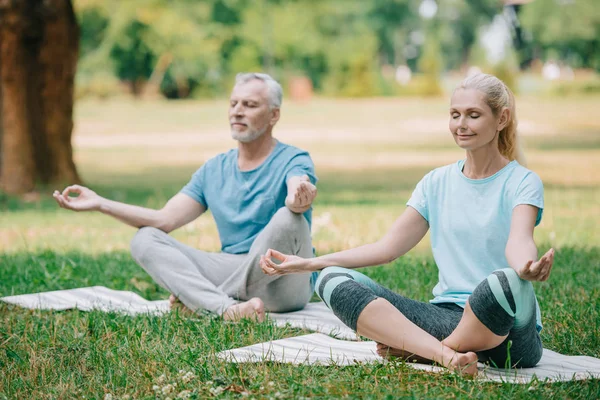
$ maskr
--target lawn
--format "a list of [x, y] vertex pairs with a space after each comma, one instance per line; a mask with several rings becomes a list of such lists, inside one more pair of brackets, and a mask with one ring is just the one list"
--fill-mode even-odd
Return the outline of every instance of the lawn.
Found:
[[[276, 327], [269, 323], [222, 324], [217, 317], [188, 318], [175, 313], [162, 317], [127, 317], [115, 314], [29, 311], [0, 303], [0, 398], [102, 398], [109, 393], [114, 398], [173, 398], [185, 391], [198, 398], [217, 397], [380, 397], [597, 398], [600, 393], [600, 380], [554, 384], [535, 382], [527, 386], [476, 382], [450, 374], [435, 375], [411, 370], [400, 362], [339, 368], [268, 364], [238, 365], [219, 362], [215, 357], [217, 351], [300, 334], [296, 329]], [[285, 104], [276, 134], [280, 140], [310, 150], [320, 179], [314, 214], [313, 239], [319, 255], [379, 239], [403, 209], [415, 184], [427, 171], [463, 157], [447, 132], [447, 100], [440, 99], [316, 100], [307, 104]], [[542, 337], [545, 347], [562, 353], [600, 356], [600, 189], [600, 120], [594, 117], [600, 97], [562, 98], [518, 98], [520, 126], [529, 167], [540, 175], [545, 185], [545, 217], [534, 235], [541, 251], [553, 246], [558, 250], [551, 280], [535, 284], [544, 322]], [[169, 101], [137, 102], [122, 100], [80, 102], [76, 109], [75, 158], [84, 181], [101, 195], [139, 205], [159, 207], [180, 189], [204, 160], [234, 145], [227, 132], [226, 102]], [[130, 257], [127, 244], [136, 231], [102, 215], [69, 212], [54, 206], [50, 187], [36, 204], [0, 195], [0, 296], [95, 285], [134, 291], [149, 299], [168, 297]], [[388, 265], [364, 270], [380, 283], [416, 299], [428, 300], [437, 277], [427, 238], [408, 255]], [[211, 216], [204, 216], [173, 233], [186, 244], [215, 252], [220, 246]]]

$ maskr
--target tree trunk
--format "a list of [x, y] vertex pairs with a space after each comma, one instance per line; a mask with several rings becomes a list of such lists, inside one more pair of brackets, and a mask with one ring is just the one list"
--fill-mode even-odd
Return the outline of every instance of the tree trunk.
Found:
[[80, 180], [73, 161], [71, 145], [74, 77], [78, 51], [79, 32], [70, 0], [21, 0], [0, 3], [0, 101], [2, 108], [0, 115], [0, 123], [2, 127], [0, 165], [0, 187], [8, 194], [22, 194], [33, 190], [36, 184], [49, 184], [74, 183]]
[[[48, 166], [49, 170], [46, 178], [48, 183], [74, 183], [80, 181], [73, 159], [73, 154], [71, 141], [73, 126], [74, 84], [79, 44], [79, 29], [71, 2], [66, 0], [55, 0], [56, 5], [46, 19], [43, 41], [39, 59], [44, 75], [41, 89], [42, 111], [47, 142]], [[44, 160], [40, 159], [37, 165], [44, 166]]]

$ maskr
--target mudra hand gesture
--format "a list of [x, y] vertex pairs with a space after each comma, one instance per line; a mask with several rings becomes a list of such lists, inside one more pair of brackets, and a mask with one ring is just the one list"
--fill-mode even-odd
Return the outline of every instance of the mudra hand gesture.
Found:
[[304, 208], [310, 206], [316, 197], [317, 195], [317, 190], [316, 186], [311, 183], [309, 178], [306, 174], [298, 178], [299, 180], [294, 189], [290, 191], [285, 201], [285, 203], [293, 208]]
[[545, 281], [549, 278], [553, 263], [555, 251], [551, 248], [537, 261], [530, 260], [520, 269], [522, 270], [517, 271], [520, 278], [524, 280], [531, 281]]
[[[271, 276], [278, 275], [283, 275], [291, 273], [298, 273], [310, 271], [309, 267], [310, 265], [310, 260], [298, 256], [290, 255], [286, 255], [270, 248], [265, 255], [261, 256], [260, 265], [264, 273]], [[279, 265], [272, 260], [273, 259], [280, 261]]]
[[[62, 193], [57, 190], [53, 191], [53, 196], [60, 207], [75, 211], [94, 211], [100, 209], [102, 198], [93, 191], [85, 187], [78, 185], [73, 185], [64, 189]], [[71, 195], [78, 195], [75, 197], [69, 196]]]

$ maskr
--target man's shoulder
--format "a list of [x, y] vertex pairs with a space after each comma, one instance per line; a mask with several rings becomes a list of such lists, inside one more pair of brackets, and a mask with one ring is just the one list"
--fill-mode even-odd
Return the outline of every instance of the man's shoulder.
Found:
[[233, 158], [233, 159], [237, 159], [237, 149], [230, 149], [230, 150], [220, 153], [208, 159], [203, 165], [204, 168], [210, 168], [210, 167], [223, 164], [226, 160]]
[[290, 160], [296, 157], [301, 155], [305, 155], [310, 157], [309, 152], [303, 149], [301, 149], [295, 146], [291, 145], [278, 141], [276, 149], [277, 152], [276, 157], [281, 158], [286, 160]]

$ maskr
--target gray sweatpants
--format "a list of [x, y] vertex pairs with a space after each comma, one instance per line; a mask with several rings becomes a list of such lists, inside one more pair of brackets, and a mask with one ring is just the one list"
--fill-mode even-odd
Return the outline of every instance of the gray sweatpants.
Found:
[[222, 315], [231, 305], [257, 297], [262, 298], [267, 311], [284, 312], [302, 309], [312, 296], [309, 273], [280, 276], [269, 276], [263, 273], [259, 264], [260, 257], [270, 248], [277, 250], [285, 254], [298, 255], [305, 258], [313, 257], [311, 238], [308, 224], [303, 215], [291, 212], [287, 207], [280, 208], [267, 225], [256, 238], [247, 254], [210, 253], [193, 248], [179, 242], [161, 230], [150, 227], [142, 227], [134, 237], [131, 243], [131, 253], [136, 262], [162, 287], [179, 298], [181, 302], [189, 308], [196, 311], [206, 310]]

